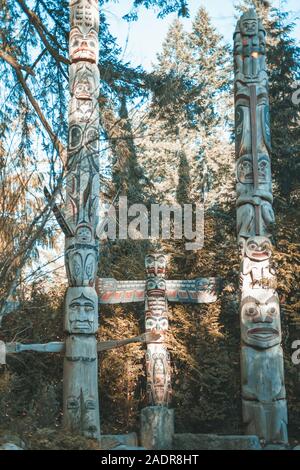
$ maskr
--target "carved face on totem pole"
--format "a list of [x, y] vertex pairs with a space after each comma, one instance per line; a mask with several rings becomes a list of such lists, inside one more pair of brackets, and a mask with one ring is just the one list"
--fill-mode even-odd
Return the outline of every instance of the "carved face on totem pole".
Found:
[[146, 288], [147, 296], [150, 297], [165, 297], [166, 293], [166, 283], [165, 279], [161, 278], [157, 277], [159, 278], [151, 278], [147, 279], [146, 284]]
[[72, 246], [66, 250], [66, 264], [70, 285], [75, 286], [88, 286], [92, 287], [95, 281], [97, 261], [97, 252], [95, 247], [88, 248], [84, 246], [78, 244]]
[[[240, 157], [237, 163], [237, 179], [239, 183], [244, 184], [253, 184], [254, 180], [253, 173], [253, 162], [252, 155], [243, 155], [245, 156]], [[258, 172], [259, 182], [262, 184], [271, 183], [271, 167], [270, 160], [267, 154], [258, 154]]]
[[78, 430], [78, 428], [88, 437], [95, 438], [99, 430], [98, 413], [98, 396], [94, 396], [97, 373], [97, 343], [95, 337], [80, 335], [70, 335], [66, 341], [66, 366], [70, 375], [79, 376], [84, 377], [84, 381], [70, 381], [70, 386], [66, 403], [67, 410], [72, 415], [74, 428]]
[[86, 152], [89, 156], [98, 150], [98, 129], [93, 126], [89, 126], [87, 129], [85, 124], [84, 126], [74, 124], [70, 127], [69, 134], [69, 151], [72, 157], [72, 153], [77, 153], [83, 150], [87, 147], [90, 152]]
[[[99, 73], [98, 68], [95, 64], [91, 64], [86, 62], [81, 62], [70, 65], [70, 83], [71, 97], [69, 112], [69, 121], [72, 126], [72, 123], [77, 124], [81, 122], [88, 123], [86, 122], [96, 123], [98, 119], [98, 105], [97, 98], [99, 94]], [[86, 123], [82, 133], [86, 131]]]
[[145, 316], [145, 320], [146, 332], [154, 330], [161, 332], [164, 332], [168, 330], [168, 319], [167, 312], [162, 312], [158, 315], [152, 314], [154, 313], [150, 311], [146, 311]]
[[243, 15], [242, 16], [240, 20], [240, 30], [243, 36], [251, 36], [258, 35], [258, 18], [256, 13], [254, 9], [250, 9]]
[[89, 64], [84, 64], [79, 66], [80, 68], [78, 69], [78, 64], [74, 64], [76, 65], [72, 65], [73, 72], [72, 76], [73, 80], [70, 79], [71, 83], [71, 90], [72, 94], [76, 99], [81, 100], [91, 100], [95, 96], [97, 91], [96, 86], [96, 79], [94, 71], [95, 69]]
[[95, 414], [97, 407], [96, 401], [91, 397], [85, 399], [82, 392], [79, 397], [75, 396], [69, 396], [67, 400], [67, 410], [74, 416], [74, 420], [80, 423], [83, 434], [90, 438], [96, 438], [96, 434], [98, 430]]
[[156, 330], [162, 333], [158, 341], [154, 341], [157, 343], [164, 343], [164, 334], [168, 329], [168, 317], [166, 295], [166, 282], [164, 278], [166, 270], [166, 257], [161, 254], [150, 254], [145, 259], [145, 264], [147, 276], [146, 285], [146, 302], [145, 323], [146, 331]]
[[167, 331], [169, 326], [168, 317], [168, 312], [164, 310], [165, 311], [153, 311], [147, 310], [145, 313], [145, 328], [146, 332], [154, 331], [160, 333], [159, 339], [150, 342], [154, 343], [164, 343], [165, 339], [165, 335]]
[[158, 352], [148, 350], [146, 354], [146, 358], [148, 375], [147, 386], [147, 390], [149, 402], [155, 405], [167, 406], [169, 402], [171, 397], [170, 368], [169, 359], [169, 355], [166, 350]]
[[92, 242], [93, 238], [93, 232], [92, 227], [88, 224], [82, 223], [77, 226], [75, 234], [75, 238], [77, 243], [87, 244]]
[[157, 276], [161, 278], [164, 278], [166, 273], [166, 269], [167, 261], [166, 257], [162, 254], [149, 254], [145, 259], [145, 265], [147, 277], [153, 277]]
[[281, 340], [281, 334], [280, 311], [279, 301], [277, 293], [271, 289], [260, 289], [252, 290], [250, 288], [242, 299], [241, 306], [241, 336], [245, 344], [262, 349], [266, 349], [274, 346], [280, 344]]
[[75, 81], [74, 90], [74, 95], [77, 100], [90, 100], [92, 99], [93, 89], [93, 85], [92, 83], [87, 76], [85, 78], [84, 76], [80, 82], [79, 79], [76, 83]]
[[248, 239], [245, 243], [245, 256], [252, 260], [257, 262], [264, 261], [271, 258], [273, 248], [271, 242], [269, 238], [265, 237], [255, 236], [257, 237], [252, 237]]
[[92, 29], [84, 35], [82, 31], [77, 27], [72, 28], [70, 33], [69, 52], [71, 62], [74, 63], [80, 61], [87, 61], [93, 63], [98, 63], [99, 52], [98, 33]]
[[70, 333], [86, 334], [86, 335], [95, 333], [98, 328], [98, 297], [95, 290], [90, 287], [71, 287], [67, 290], [66, 299], [65, 332], [66, 331]]
[[[155, 277], [147, 279], [146, 284], [146, 288], [147, 300], [146, 305], [148, 308], [145, 313], [145, 321], [146, 331], [155, 330], [162, 332], [162, 333], [168, 329], [168, 317], [166, 297], [166, 283], [165, 279]], [[162, 335], [157, 342], [163, 342], [163, 335]]]
[[85, 398], [82, 391], [79, 397], [74, 396], [70, 396], [67, 400], [67, 407], [68, 411], [72, 413], [74, 417], [81, 425], [81, 430], [83, 434], [90, 438], [95, 438], [98, 430], [97, 422], [97, 418], [95, 414], [97, 407], [96, 401], [91, 397]]

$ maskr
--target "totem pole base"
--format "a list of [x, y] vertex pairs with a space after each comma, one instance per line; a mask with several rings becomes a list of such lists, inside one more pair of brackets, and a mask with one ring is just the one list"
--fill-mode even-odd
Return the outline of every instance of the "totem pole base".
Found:
[[255, 434], [265, 441], [268, 444], [276, 443], [283, 445], [288, 445], [287, 420], [287, 407], [286, 400], [278, 400], [271, 403], [261, 403], [242, 400], [243, 413], [243, 417], [246, 425], [245, 434]]
[[124, 446], [129, 447], [137, 447], [138, 445], [138, 438], [137, 434], [133, 432], [134, 433], [130, 433], [121, 435], [101, 435], [101, 445], [104, 449], [109, 448], [113, 446], [113, 448]]
[[246, 451], [262, 450], [258, 436], [225, 435], [207, 434], [196, 434], [186, 433], [184, 434], [175, 434], [173, 441], [173, 449], [176, 450], [248, 450]]
[[172, 449], [172, 444], [174, 432], [174, 411], [163, 406], [151, 406], [143, 409], [141, 413], [141, 427], [140, 431], [141, 439], [141, 445], [147, 449], [164, 450]]

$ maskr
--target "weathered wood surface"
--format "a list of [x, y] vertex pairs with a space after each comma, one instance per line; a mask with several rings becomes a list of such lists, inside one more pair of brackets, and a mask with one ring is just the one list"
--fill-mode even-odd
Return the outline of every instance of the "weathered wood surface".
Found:
[[220, 280], [213, 278], [199, 278], [192, 280], [167, 280], [166, 283], [167, 298], [169, 302], [186, 303], [196, 304], [207, 303], [213, 303], [217, 301], [219, 290], [220, 292]]
[[142, 447], [151, 450], [151, 449], [158, 450], [169, 450], [173, 448], [174, 424], [174, 411], [164, 406], [151, 406], [144, 408], [141, 412], [141, 420], [140, 424], [141, 442]]
[[100, 128], [99, 101], [100, 79], [98, 66], [99, 52], [99, 0], [70, 0], [70, 20], [69, 53], [70, 60], [69, 77], [70, 100], [69, 105], [69, 127], [68, 154], [66, 178], [66, 201], [63, 217], [72, 235], [66, 232], [65, 253], [65, 262], [69, 285], [65, 301], [65, 320], [64, 327], [67, 334], [66, 343], [66, 355], [64, 361], [64, 410], [63, 423], [67, 429], [81, 433], [88, 437], [100, 440], [100, 426], [98, 394], [97, 345], [95, 334], [98, 328], [98, 298], [95, 289], [96, 276], [99, 258], [99, 242], [96, 232], [99, 216], [100, 179], [99, 174], [99, 140]]
[[240, 17], [234, 36], [235, 74], [235, 105], [237, 188], [237, 231], [241, 257], [240, 280], [241, 296], [240, 319], [242, 346], [241, 359], [243, 418], [246, 434], [255, 434], [266, 441], [287, 442], [287, 411], [283, 365], [283, 356], [280, 344], [282, 339], [281, 330], [279, 299], [276, 290], [276, 276], [272, 266], [272, 230], [275, 220], [273, 209], [272, 181], [270, 156], [271, 142], [269, 115], [268, 76], [266, 66], [266, 32], [255, 11], [251, 8]]
[[66, 340], [66, 351], [64, 359], [64, 381], [63, 383], [65, 400], [64, 401], [63, 415], [64, 419], [63, 423], [66, 428], [72, 432], [80, 432], [87, 437], [96, 439], [100, 439], [99, 405], [98, 388], [98, 369], [97, 342], [94, 335], [69, 335]]
[[64, 342], [49, 342], [51, 343], [39, 344], [31, 344], [11, 343], [7, 343], [6, 346], [6, 354], [20, 353], [28, 351], [44, 353], [53, 353], [64, 352], [65, 348], [65, 346]]
[[[10, 354], [15, 354], [25, 352], [54, 353], [65, 353], [65, 342], [53, 342], [42, 344], [24, 344], [16, 342], [6, 343], [0, 340], [0, 364], [6, 364], [6, 356]], [[146, 343], [159, 340], [161, 336], [159, 332], [151, 331], [135, 337], [124, 339], [97, 342], [97, 352], [102, 352], [126, 346], [126, 345], [136, 343]]]
[[136, 343], [147, 343], [153, 341], [159, 340], [161, 336], [159, 332], [151, 331], [135, 337], [127, 339], [116, 340], [99, 342], [97, 344], [97, 348], [98, 352], [106, 351], [117, 348], [123, 347], [129, 344]]
[[4, 342], [2, 341], [0, 341], [0, 365], [2, 365], [6, 364], [6, 346]]
[[98, 293], [99, 299], [99, 304], [118, 304], [125, 303], [144, 302], [145, 298], [145, 281], [118, 281], [113, 278], [97, 278], [96, 285], [96, 289]]
[[[166, 292], [168, 301], [178, 303], [212, 303], [217, 301], [218, 294], [220, 290], [221, 281], [215, 278], [198, 278], [191, 280], [166, 280]], [[100, 304], [119, 304], [126, 303], [145, 302], [145, 297], [146, 281], [141, 280], [137, 281], [118, 281], [113, 278], [97, 278], [96, 287], [98, 294]]]

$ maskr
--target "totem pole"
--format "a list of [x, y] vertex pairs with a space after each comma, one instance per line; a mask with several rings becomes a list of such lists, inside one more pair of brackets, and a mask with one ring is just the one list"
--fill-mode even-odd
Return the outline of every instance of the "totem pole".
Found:
[[67, 334], [64, 364], [64, 426], [71, 431], [78, 431], [90, 438], [100, 439], [99, 401], [98, 396], [98, 369], [96, 332], [98, 328], [98, 298], [95, 287], [98, 259], [98, 241], [96, 235], [99, 210], [99, 108], [98, 100], [100, 81], [98, 66], [99, 46], [99, 19], [98, 0], [70, 0], [70, 18], [71, 26], [69, 44], [70, 65], [69, 76], [70, 95], [69, 116], [69, 135], [66, 183], [66, 204], [64, 217], [67, 227], [65, 250], [65, 261], [69, 284], [65, 300], [65, 319], [64, 328]]
[[241, 304], [240, 317], [242, 346], [241, 351], [242, 397], [243, 418], [246, 434], [256, 435], [268, 442], [287, 442], [287, 410], [281, 338], [280, 308], [276, 285], [276, 278], [272, 265], [272, 230], [275, 220], [272, 204], [273, 200], [270, 156], [271, 146], [269, 115], [268, 80], [266, 64], [266, 32], [255, 10], [251, 9], [242, 15], [238, 22], [234, 36], [235, 80], [235, 118], [237, 173], [237, 229], [241, 258], [240, 281]]
[[171, 447], [174, 430], [174, 411], [168, 408], [172, 396], [170, 361], [169, 355], [166, 344], [166, 333], [168, 329], [168, 302], [185, 303], [211, 303], [216, 301], [219, 288], [219, 280], [214, 278], [178, 281], [166, 280], [167, 259], [162, 253], [152, 252], [145, 257], [146, 281], [117, 281], [113, 279], [98, 279], [97, 286], [100, 304], [108, 304], [144, 302], [145, 306], [145, 324], [146, 334], [153, 332], [161, 335], [147, 342], [146, 359], [147, 390], [148, 406], [141, 411], [141, 441], [144, 448], [167, 449]]
[[155, 342], [147, 344], [146, 361], [147, 387], [148, 403], [151, 405], [167, 406], [170, 402], [172, 393], [170, 367], [170, 357], [165, 342], [165, 335], [168, 329], [169, 324], [168, 315], [168, 307], [166, 285], [165, 275], [167, 262], [166, 257], [162, 254], [153, 254], [148, 255], [145, 259], [146, 277], [147, 275], [145, 295], [145, 328], [146, 332], [153, 331], [159, 331], [161, 335], [160, 339]]
[[172, 396], [171, 375], [170, 357], [167, 349], [165, 336], [169, 326], [168, 313], [167, 288], [165, 279], [167, 262], [166, 257], [160, 253], [151, 253], [145, 259], [146, 276], [145, 297], [145, 327], [146, 331], [159, 331], [163, 334], [160, 339], [154, 342], [147, 344], [146, 359], [147, 388], [148, 402], [148, 406], [141, 410], [141, 440], [142, 444], [145, 448], [156, 449], [171, 449], [174, 432], [174, 410], [168, 408]]

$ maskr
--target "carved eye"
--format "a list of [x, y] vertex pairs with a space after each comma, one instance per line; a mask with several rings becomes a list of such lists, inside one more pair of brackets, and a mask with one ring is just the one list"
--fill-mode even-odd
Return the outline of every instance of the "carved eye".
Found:
[[146, 323], [147, 330], [148, 329], [152, 329], [155, 325], [155, 324], [154, 320], [150, 319], [148, 319]]
[[164, 281], [160, 281], [158, 284], [158, 288], [163, 289], [165, 288], [165, 284]]
[[86, 269], [86, 273], [89, 277], [90, 276], [93, 274], [94, 268], [94, 264], [92, 260], [89, 264], [87, 264]]
[[269, 310], [269, 314], [270, 313], [273, 315], [277, 314], [276, 313], [276, 308], [275, 307], [271, 307]]
[[80, 304], [78, 303], [74, 303], [70, 304], [70, 309], [75, 310], [76, 310], [80, 309]]
[[93, 129], [91, 129], [87, 131], [86, 136], [86, 142], [92, 149], [97, 150], [98, 144], [97, 137], [98, 139], [98, 133]]
[[156, 283], [153, 281], [149, 281], [147, 284], [147, 288], [150, 289], [154, 289], [156, 287]]
[[76, 275], [79, 275], [81, 270], [81, 266], [78, 262], [74, 261], [73, 264], [73, 268]]
[[167, 329], [168, 325], [168, 320], [166, 318], [162, 318], [160, 321], [160, 325], [162, 329]]
[[256, 251], [257, 247], [258, 246], [254, 243], [251, 243], [249, 246], [250, 250], [252, 251]]
[[257, 313], [257, 309], [256, 305], [251, 305], [247, 307], [245, 312], [247, 316], [252, 317], [256, 315]]
[[94, 306], [91, 304], [87, 304], [85, 305], [84, 306], [85, 312], [90, 312], [94, 310]]
[[92, 400], [87, 400], [85, 404], [86, 409], [88, 410], [92, 410], [96, 409], [96, 405], [94, 401]]
[[77, 126], [75, 126], [70, 129], [70, 147], [73, 148], [77, 147], [80, 143], [81, 141], [82, 133], [81, 129]]
[[69, 400], [68, 398], [67, 404], [67, 408], [73, 410], [71, 409], [75, 410], [79, 408], [79, 403], [77, 399], [75, 398], [70, 398]]

